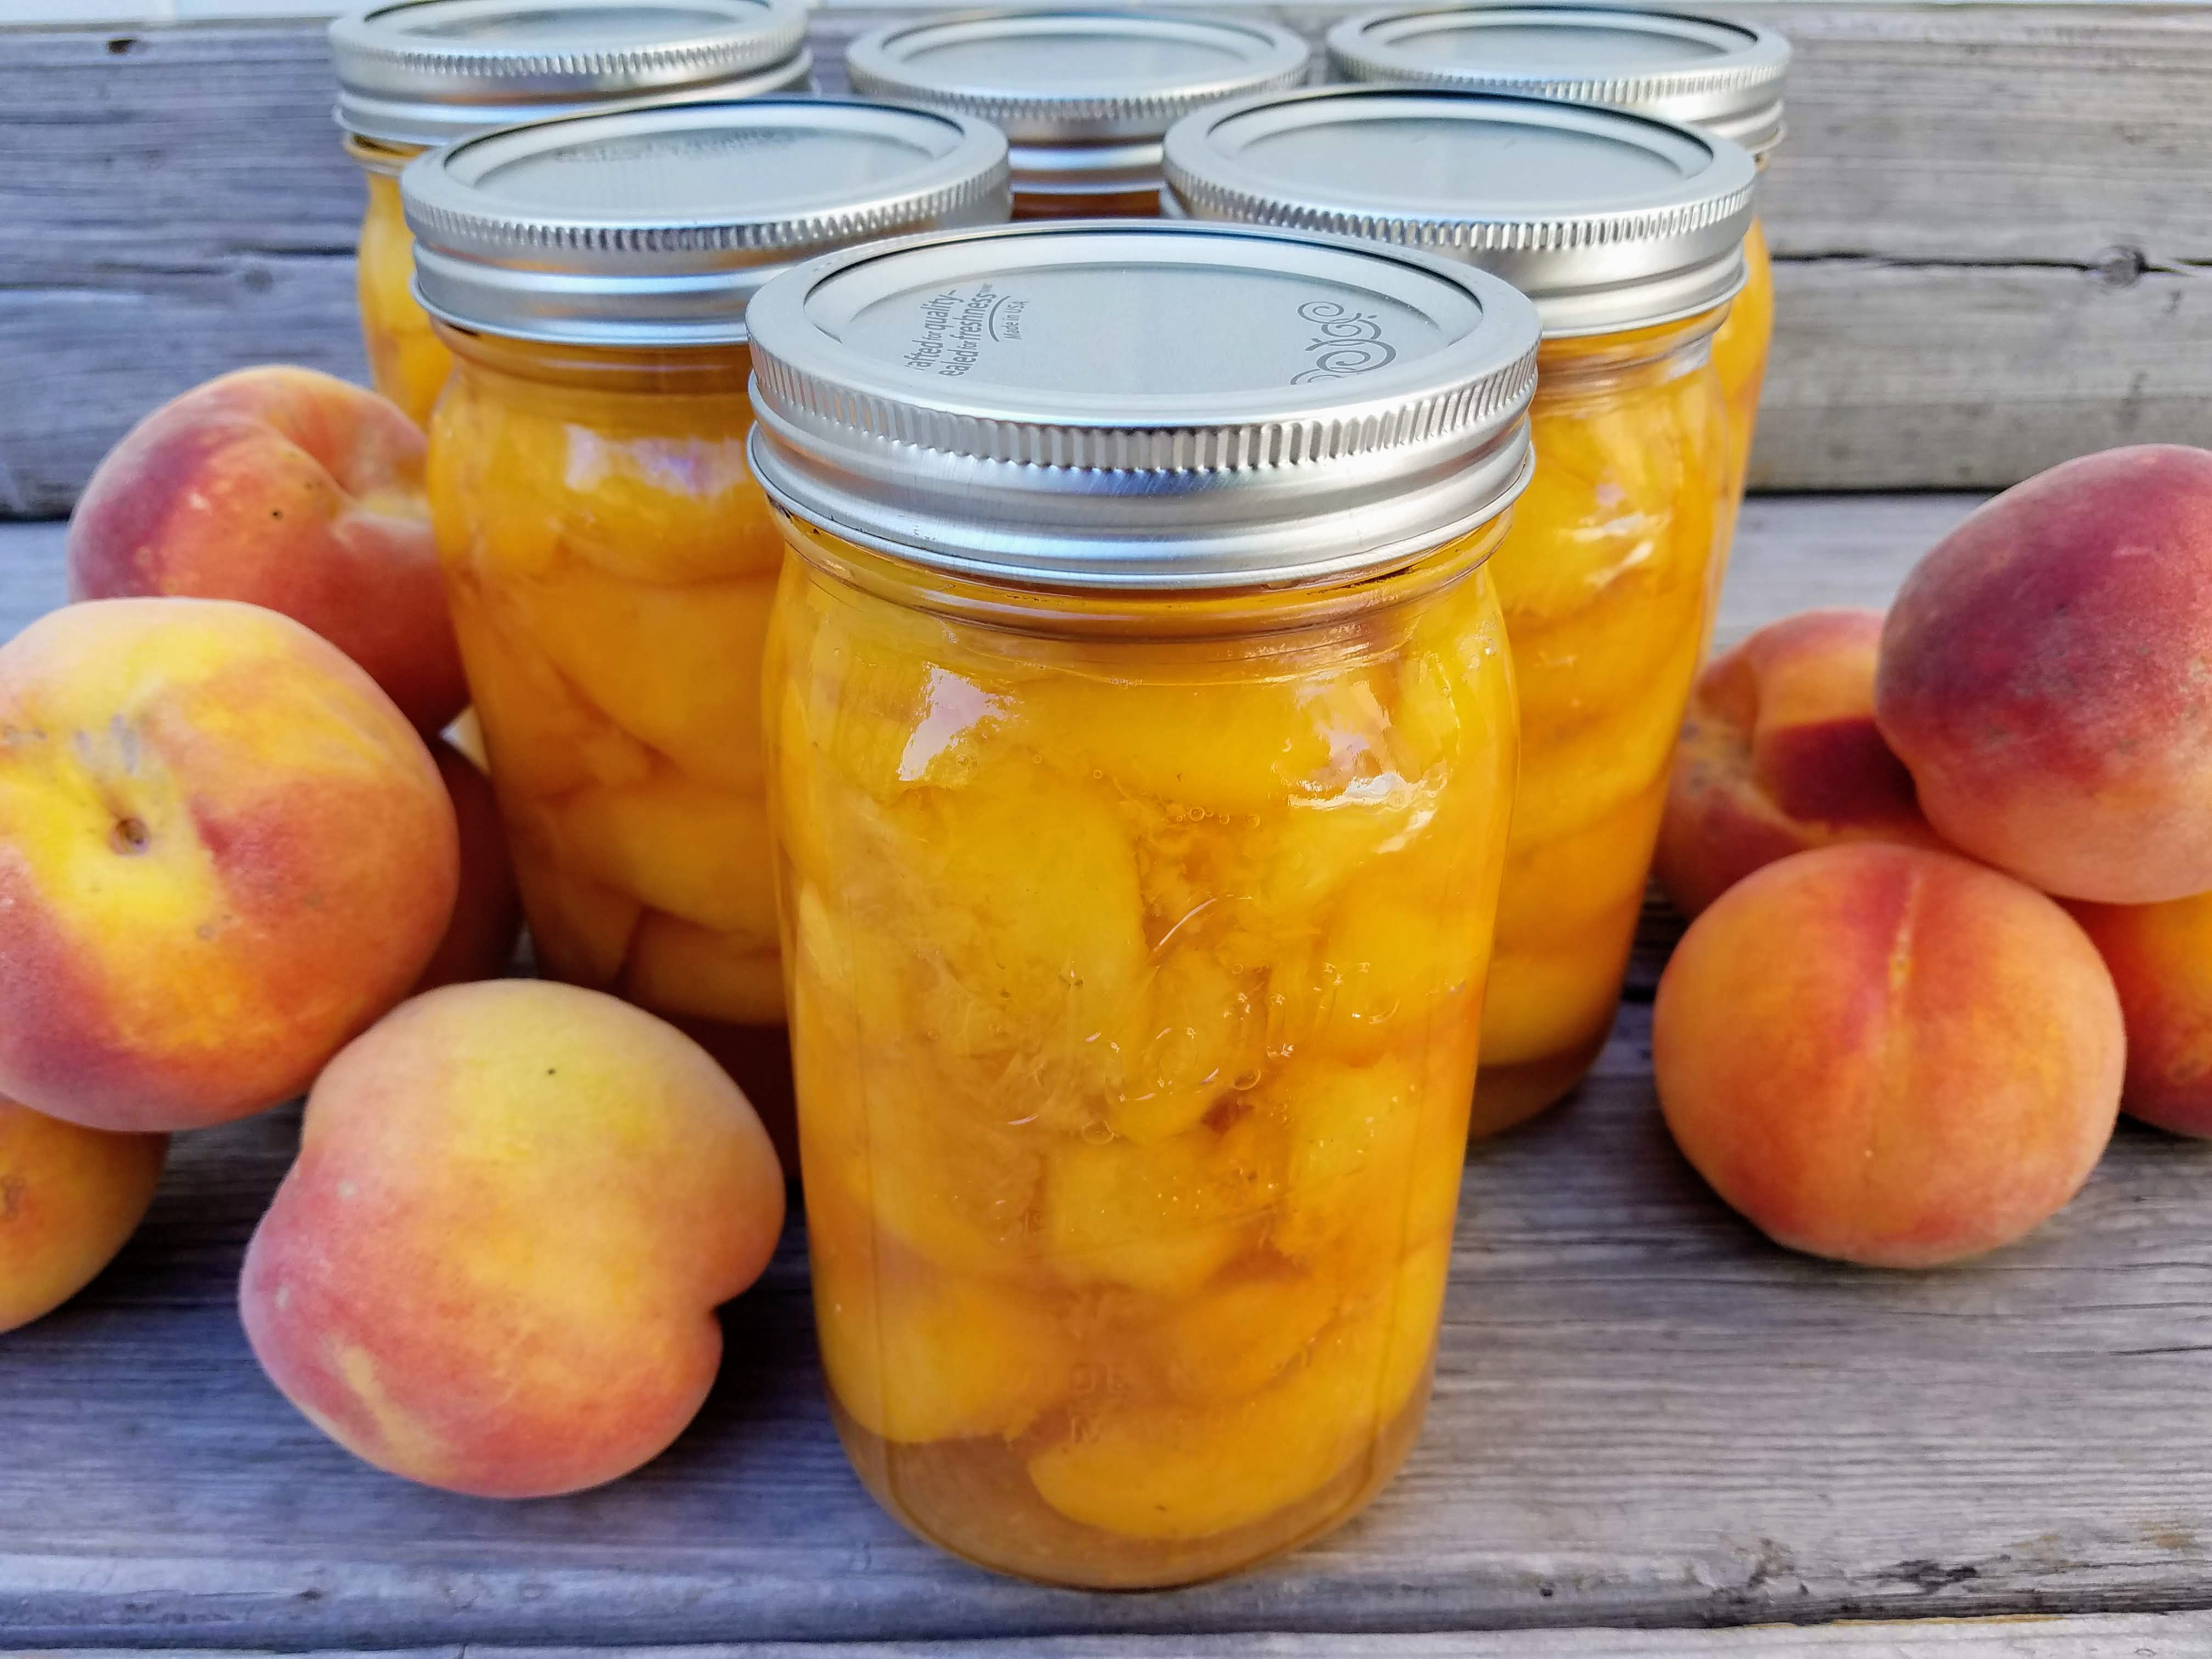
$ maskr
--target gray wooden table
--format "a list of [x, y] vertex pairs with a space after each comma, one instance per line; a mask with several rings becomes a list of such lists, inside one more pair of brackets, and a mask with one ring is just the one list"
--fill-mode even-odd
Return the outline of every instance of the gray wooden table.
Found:
[[[0, 1342], [0, 1645], [245, 1650], [723, 1646], [787, 1656], [1334, 1656], [2040, 1655], [2051, 1659], [2212, 1653], [2212, 1150], [2126, 1126], [2084, 1194], [2031, 1240], [1976, 1265], [1935, 1274], [1876, 1274], [1832, 1267], [1771, 1249], [1718, 1205], [1672, 1150], [1656, 1114], [1646, 1049], [1650, 990], [1674, 928], [1654, 915], [1609, 1049], [1577, 1100], [1470, 1158], [1433, 1412], [1406, 1473], [1360, 1521], [1311, 1550], [1249, 1576], [1179, 1593], [1099, 1596], [992, 1578], [912, 1540], [872, 1506], [847, 1470], [822, 1403], [798, 1225], [762, 1283], [727, 1310], [728, 1360], [705, 1412], [672, 1451], [631, 1480], [574, 1498], [504, 1505], [421, 1490], [360, 1465], [299, 1418], [259, 1376], [231, 1304], [240, 1249], [294, 1147], [294, 1112], [181, 1139], [152, 1217], [115, 1267], [72, 1305]], [[1970, 496], [1776, 498], [1751, 504], [1723, 611], [1724, 636], [1809, 603], [1878, 603]], [[0, 526], [0, 635], [60, 599], [58, 526]]]

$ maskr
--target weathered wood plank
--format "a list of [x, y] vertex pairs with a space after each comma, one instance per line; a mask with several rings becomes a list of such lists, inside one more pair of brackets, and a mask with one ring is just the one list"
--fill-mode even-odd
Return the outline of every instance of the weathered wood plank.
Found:
[[[1671, 1659], [1759, 1656], [1760, 1659], [2196, 1659], [2212, 1646], [2212, 1614], [2174, 1613], [2127, 1616], [1841, 1624], [1807, 1627], [1765, 1626], [1685, 1632], [1593, 1629], [1496, 1632], [1430, 1632], [1399, 1635], [1271, 1632], [1209, 1637], [1054, 1637], [939, 1643], [925, 1641], [814, 1644], [749, 1643], [708, 1646], [524, 1649], [482, 1645], [415, 1650], [376, 1656], [376, 1659]], [[76, 1659], [283, 1659], [283, 1656], [191, 1650], [74, 1650]], [[325, 1653], [319, 1659], [373, 1659], [368, 1652]]]
[[12, 636], [24, 623], [66, 601], [66, 584], [64, 566], [66, 524], [57, 521], [0, 524], [0, 641]]
[[[2212, 441], [2212, 311], [2199, 262], [2212, 258], [2212, 217], [2191, 168], [2212, 140], [2212, 107], [2192, 94], [2212, 71], [2212, 15], [2198, 6], [1798, 3], [1743, 8], [1785, 26], [1801, 50], [1791, 94], [1792, 137], [1768, 179], [1766, 219], [1779, 253], [1780, 331], [1754, 477], [1767, 488], [1979, 486], [2007, 483], [2063, 456], [2137, 438]], [[359, 374], [349, 253], [361, 192], [328, 124], [329, 80], [319, 24], [293, 21], [137, 30], [0, 30], [0, 214], [11, 230], [0, 242], [0, 514], [61, 514], [107, 445], [145, 410], [210, 373], [272, 357]], [[842, 6], [820, 16], [817, 40], [831, 84], [841, 44], [883, 13]], [[1303, 3], [1269, 9], [1312, 31], [1342, 7]]]
[[295, 22], [143, 31], [0, 30], [0, 219], [10, 230], [0, 241], [0, 514], [63, 514], [100, 457], [142, 414], [201, 380], [249, 362], [289, 361], [365, 380], [352, 289], [352, 249], [362, 188], [330, 124], [331, 77], [320, 25]]
[[[1474, 1638], [1484, 1628], [1663, 1626], [2072, 1612], [2129, 1615], [2039, 1650], [2007, 1640], [2064, 1632], [2039, 1625], [1910, 1630], [1869, 1650], [2086, 1654], [2166, 1639], [2136, 1616], [2212, 1604], [2212, 1429], [2201, 1406], [2212, 1357], [2212, 1150], [2127, 1129], [2081, 1200], [2036, 1237], [1977, 1267], [1921, 1276], [1853, 1273], [1769, 1249], [1713, 1201], [1668, 1146], [1648, 1090], [1648, 1011], [1632, 1001], [1595, 1082], [1571, 1106], [1472, 1157], [1432, 1422], [1406, 1474], [1364, 1519], [1316, 1548], [1246, 1578], [1159, 1597], [1081, 1596], [986, 1577], [911, 1541], [867, 1503], [845, 1469], [820, 1403], [796, 1232], [759, 1288], [729, 1310], [729, 1361], [705, 1413], [673, 1452], [629, 1481], [573, 1499], [504, 1507], [416, 1490], [361, 1467], [290, 1413], [255, 1374], [229, 1303], [239, 1250], [291, 1151], [293, 1114], [183, 1139], [154, 1216], [114, 1269], [70, 1309], [0, 1343], [0, 1626], [13, 1641], [287, 1648], [373, 1643], [908, 1642], [903, 1651], [1114, 1652], [1101, 1638], [1150, 1635], [1152, 1652], [1360, 1653], [1332, 1633], [1397, 1634], [1377, 1655], [1728, 1652], [1712, 1636]], [[1804, 595], [1878, 603], [1908, 561], [1966, 501], [1755, 501], [1745, 522], [1731, 615], [1750, 622]], [[50, 526], [0, 536], [10, 604], [27, 604], [58, 543]], [[1735, 1650], [1820, 1653], [1826, 1633], [1760, 1632]], [[1647, 988], [1668, 930], [1655, 929], [1634, 983]]]
[[1917, 560], [1986, 498], [1978, 493], [1929, 493], [1896, 495], [1866, 495], [1751, 496], [1745, 504], [1724, 585], [1716, 628], [1716, 642], [1725, 647], [1768, 622], [1799, 611], [1831, 605], [1884, 608]]
[[[1599, 1077], [1569, 1106], [1471, 1157], [1431, 1426], [1403, 1477], [1364, 1519], [1315, 1549], [1251, 1576], [1171, 1595], [1085, 1596], [993, 1579], [933, 1554], [875, 1511], [845, 1469], [819, 1399], [797, 1228], [759, 1287], [728, 1310], [729, 1359], [705, 1412], [672, 1453], [628, 1482], [568, 1500], [501, 1506], [417, 1490], [358, 1465], [292, 1413], [256, 1374], [230, 1305], [239, 1252], [293, 1149], [295, 1112], [180, 1139], [155, 1212], [113, 1269], [70, 1308], [0, 1342], [0, 1629], [12, 1643], [285, 1650], [353, 1645], [753, 1642], [720, 1652], [879, 1659], [979, 1655], [1536, 1659], [1711, 1653], [2037, 1656], [2040, 1659], [2203, 1652], [2211, 1600], [2212, 1149], [2126, 1128], [2081, 1199], [2035, 1237], [1983, 1263], [1938, 1274], [1855, 1273], [1770, 1249], [1714, 1201], [1667, 1144], [1648, 1085], [1648, 988], [1672, 930], [1652, 928]], [[1879, 604], [1911, 557], [1972, 502], [1930, 497], [1754, 501], [1731, 576], [1730, 616], [1746, 626], [1809, 599]], [[0, 531], [0, 630], [58, 596], [58, 526]], [[1715, 1632], [1702, 1626], [2070, 1613], [2082, 1620]]]
[[[286, 1409], [255, 1376], [229, 1304], [238, 1250], [289, 1151], [289, 1115], [188, 1139], [145, 1232], [85, 1298], [0, 1346], [0, 1413], [15, 1450], [0, 1470], [0, 1626], [17, 1640], [289, 1646], [434, 1642], [940, 1639], [1065, 1634], [1449, 1630], [2195, 1607], [2211, 1599], [2212, 1444], [2202, 1405], [2212, 1345], [2212, 1151], [2127, 1130], [2081, 1200], [2035, 1238], [1981, 1265], [1941, 1274], [1876, 1276], [1828, 1267], [1766, 1249], [1717, 1206], [1667, 1146], [1643, 1079], [1612, 1075], [1559, 1113], [1472, 1158], [1434, 1413], [1406, 1475], [1361, 1522], [1286, 1563], [1230, 1583], [1152, 1597], [1082, 1596], [985, 1577], [907, 1538], [869, 1504], [844, 1468], [819, 1401], [797, 1240], [728, 1317], [729, 1360], [708, 1409], [672, 1453], [628, 1482], [574, 1499], [500, 1507], [408, 1487], [357, 1465]], [[1640, 1047], [1644, 1011], [1630, 1008], [1615, 1051]]]
[[2111, 283], [2073, 265], [1913, 264], [1873, 258], [1778, 260], [1775, 270], [1779, 325], [1751, 472], [1754, 489], [1997, 488], [2076, 455], [2126, 442], [2164, 441], [2212, 445], [2212, 276], [2168, 270]]
[[[1800, 1628], [1763, 1626], [1728, 1631], [1664, 1632], [1593, 1629], [1508, 1632], [1433, 1632], [1399, 1635], [1270, 1633], [1220, 1638], [1067, 1638], [959, 1644], [958, 1653], [977, 1659], [1677, 1659], [1758, 1656], [1762, 1659], [2183, 1659], [2212, 1649], [2212, 1619], [2197, 1613], [2140, 1617], [1839, 1625]], [[953, 1650], [941, 1644], [898, 1643], [887, 1644], [754, 1645], [703, 1652], [694, 1649], [601, 1655], [606, 1659], [949, 1659]], [[484, 1659], [584, 1659], [584, 1650], [523, 1653], [475, 1650]]]
[[2212, 68], [2212, 11], [2202, 6], [1755, 3], [1715, 8], [1786, 32], [1796, 50], [1788, 92], [1788, 137], [1769, 168], [1762, 205], [1771, 240], [1785, 258], [1861, 256], [1948, 264], [2093, 264], [2106, 250], [2135, 249], [2151, 263], [2212, 260], [2212, 217], [2202, 198], [2202, 157], [2212, 142], [2212, 106], [2200, 94]]

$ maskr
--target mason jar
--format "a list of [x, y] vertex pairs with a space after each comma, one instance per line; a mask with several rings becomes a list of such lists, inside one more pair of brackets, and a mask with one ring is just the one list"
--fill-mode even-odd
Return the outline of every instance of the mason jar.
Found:
[[760, 713], [760, 665], [783, 543], [749, 465], [745, 302], [768, 276], [796, 258], [890, 233], [1003, 221], [1007, 205], [1004, 138], [969, 117], [844, 100], [765, 96], [741, 102], [685, 103], [580, 117], [486, 134], [424, 156], [400, 180], [420, 269], [419, 293], [456, 368], [431, 429], [428, 489], [453, 614], [538, 962], [553, 976], [623, 994], [698, 1036], [745, 1086], [794, 1168]]
[[847, 54], [846, 71], [855, 92], [963, 112], [999, 125], [1011, 138], [1015, 219], [1152, 216], [1158, 213], [1162, 135], [1179, 116], [1219, 99], [1304, 83], [1313, 55], [1307, 41], [1290, 30], [1263, 20], [1086, 9], [959, 13], [881, 27], [854, 40]]
[[1415, 254], [1282, 233], [1133, 222], [1048, 224], [918, 240], [820, 259], [768, 285], [753, 304], [755, 461], [788, 547], [763, 695], [817, 1324], [836, 1425], [861, 1480], [921, 1536], [983, 1565], [1060, 1584], [1123, 1588], [1179, 1583], [1239, 1569], [1334, 1528], [1386, 1484], [1419, 1431], [1443, 1302], [1517, 743], [1511, 672], [1490, 563], [1526, 471], [1535, 315], [1504, 283]]
[[[1785, 37], [1772, 30], [1722, 18], [1669, 11], [1574, 4], [1493, 4], [1397, 9], [1345, 19], [1330, 30], [1326, 42], [1331, 64], [1340, 78], [1511, 93], [1620, 107], [1732, 140], [1750, 150], [1762, 173], [1784, 136], [1784, 87], [1792, 51]], [[1753, 217], [1744, 237], [1747, 281], [1711, 343], [1711, 353], [1729, 404], [1729, 538], [1742, 501], [1772, 330], [1774, 304], [1768, 247], [1759, 220]]]
[[1609, 1034], [1645, 888], [1674, 748], [1717, 596], [1730, 484], [1725, 395], [1711, 360], [1711, 343], [1746, 274], [1742, 252], [1756, 169], [1733, 142], [1616, 111], [1503, 95], [1375, 87], [1340, 87], [1237, 100], [1185, 118], [1165, 140], [1170, 208], [1192, 216], [1348, 231], [1447, 254], [1500, 275], [1533, 298], [1544, 328], [1533, 424], [1537, 469], [1494, 565], [1521, 690], [1522, 768], [1486, 1000], [1474, 1126], [1486, 1133], [1530, 1115], [1578, 1085]]
[[424, 426], [451, 368], [449, 354], [412, 294], [412, 240], [402, 211], [398, 179], [405, 165], [423, 150], [481, 131], [606, 107], [618, 102], [706, 97], [727, 100], [811, 86], [811, 62], [805, 45], [806, 0], [658, 0], [642, 7], [618, 0], [394, 0], [337, 18], [328, 33], [340, 89], [334, 116], [367, 181], [368, 202], [359, 235], [356, 283], [361, 323], [374, 387]]

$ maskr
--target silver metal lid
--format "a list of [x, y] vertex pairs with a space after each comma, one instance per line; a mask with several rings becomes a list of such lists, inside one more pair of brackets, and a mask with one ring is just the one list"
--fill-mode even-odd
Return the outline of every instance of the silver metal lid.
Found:
[[520, 338], [597, 345], [681, 346], [743, 341], [745, 302], [777, 270], [826, 250], [915, 230], [1000, 222], [1009, 211], [1004, 137], [983, 122], [957, 114], [842, 100], [790, 97], [629, 108], [490, 132], [417, 157], [400, 177], [404, 214], [416, 239], [416, 293], [431, 314], [459, 326]]
[[769, 283], [751, 304], [755, 475], [785, 507], [845, 538], [939, 569], [1027, 585], [1187, 589], [1293, 583], [1399, 563], [1497, 515], [1525, 485], [1538, 322], [1527, 300], [1487, 274], [1402, 250], [1275, 230], [1127, 220], [1056, 222], [921, 238], [820, 258]]
[[1746, 280], [1741, 245], [1751, 222], [1756, 165], [1749, 153], [1729, 141], [1618, 111], [1497, 94], [1389, 87], [1335, 87], [1260, 96], [1214, 106], [1180, 121], [1164, 142], [1170, 208], [1189, 216], [1291, 227], [1417, 246], [1481, 266], [1532, 297], [1549, 337], [1605, 333], [1689, 317], [1726, 302]]
[[1717, 133], [1762, 155], [1784, 137], [1784, 90], [1792, 51], [1786, 39], [1774, 31], [1723, 19], [1667, 11], [1584, 4], [1500, 4], [1404, 9], [1344, 19], [1329, 30], [1326, 43], [1333, 67], [1343, 78], [1504, 92], [1618, 107]]
[[790, 88], [808, 77], [806, 0], [397, 0], [341, 16], [330, 25], [329, 38], [340, 88], [335, 114], [339, 125], [360, 137], [427, 148], [487, 129], [578, 113], [620, 101], [704, 96], [734, 98]]
[[855, 91], [952, 109], [991, 121], [1009, 134], [1016, 190], [1044, 193], [1097, 194], [1156, 187], [1159, 182], [1159, 138], [1181, 115], [1223, 98], [1304, 83], [1313, 53], [1306, 41], [1288, 29], [1263, 21], [1162, 15], [1110, 9], [962, 14], [880, 27], [855, 40], [847, 53], [848, 76]]

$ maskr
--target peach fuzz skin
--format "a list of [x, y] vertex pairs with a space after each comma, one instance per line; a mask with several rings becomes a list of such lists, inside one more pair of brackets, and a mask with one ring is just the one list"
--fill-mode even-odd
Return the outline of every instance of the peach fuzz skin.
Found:
[[2123, 1107], [2131, 1115], [2177, 1134], [2212, 1138], [2212, 892], [2148, 906], [2109, 906], [2075, 902], [2068, 907], [2099, 948], [2118, 988], [2127, 1030], [2128, 1054]]
[[1882, 614], [1875, 611], [1837, 609], [1803, 612], [1764, 627], [1708, 665], [1696, 684], [1674, 764], [1653, 871], [1675, 908], [1692, 918], [1752, 871], [1792, 854], [1838, 842], [1879, 840], [1942, 850], [1942, 843], [1918, 811], [1910, 774], [1888, 749], [1873, 722], [1874, 688]]
[[442, 738], [430, 742], [429, 750], [454, 808], [459, 834], [459, 880], [457, 897], [447, 930], [414, 989], [418, 993], [447, 985], [501, 976], [512, 964], [522, 927], [520, 903], [503, 828], [490, 782], [480, 767], [453, 743]]
[[402, 998], [427, 963], [453, 910], [458, 852], [454, 813], [422, 740], [380, 690], [335, 647], [289, 618], [255, 606], [213, 600], [158, 599], [91, 602], [49, 613], [0, 648], [0, 1090], [41, 1111], [98, 1128], [164, 1132], [246, 1116], [301, 1091], [330, 1055]]
[[1653, 1062], [1665, 1120], [1686, 1157], [1724, 1200], [1778, 1243], [1817, 1255], [1882, 1267], [1927, 1267], [1972, 1257], [2017, 1239], [2060, 1209], [2081, 1186], [2109, 1140], [2118, 1115], [2124, 1052], [2119, 1000], [2093, 944], [2057, 904], [2008, 877], [1953, 855], [1874, 842], [1802, 853], [1761, 869], [1724, 894], [1686, 933], [1662, 978], [1653, 1013]]
[[572, 1492], [617, 1478], [659, 1455], [693, 1418], [717, 1374], [723, 1340], [714, 1310], [754, 1282], [773, 1254], [784, 1217], [784, 1180], [764, 1131], [743, 1095], [705, 1053], [665, 1023], [605, 994], [550, 982], [509, 980], [448, 988], [411, 1000], [338, 1055], [318, 1082], [307, 1106], [300, 1154], [249, 1245], [240, 1296], [246, 1335], [275, 1386], [332, 1438], [378, 1468], [423, 1483], [480, 1497], [522, 1498]]
[[51, 1312], [88, 1285], [109, 1263], [136, 1230], [151, 1203], [163, 1166], [168, 1138], [157, 1134], [118, 1134], [88, 1129], [37, 1113], [15, 1102], [0, 1097], [0, 1333], [14, 1330]]
[[280, 611], [331, 641], [369, 673], [421, 731], [434, 732], [453, 718], [468, 699], [432, 538], [424, 483], [425, 437], [398, 407], [372, 392], [310, 369], [270, 366], [238, 370], [185, 392], [142, 421], [107, 455], [89, 481], [71, 519], [67, 546], [72, 599], [167, 595], [240, 600]]
[[1922, 811], [1948, 842], [2055, 895], [2110, 903], [2158, 902], [2212, 890], [2212, 450], [2146, 445], [2089, 455], [2051, 469], [1986, 503], [1925, 556], [1902, 586], [1882, 634], [1875, 708], [1880, 730], [1914, 776]]

